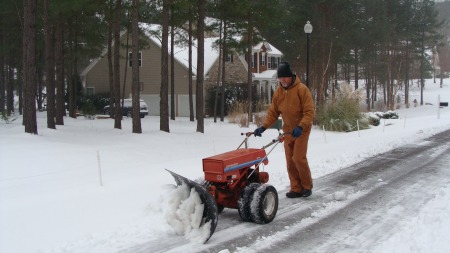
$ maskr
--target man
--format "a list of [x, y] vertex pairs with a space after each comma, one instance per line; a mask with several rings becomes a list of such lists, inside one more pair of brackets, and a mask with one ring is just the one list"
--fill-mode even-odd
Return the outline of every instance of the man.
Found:
[[286, 133], [284, 142], [287, 168], [290, 181], [290, 191], [285, 194], [289, 198], [309, 197], [312, 193], [312, 181], [311, 174], [307, 159], [307, 150], [308, 142], [314, 116], [314, 104], [313, 99], [308, 87], [301, 83], [299, 78], [293, 74], [288, 62], [281, 62], [277, 70], [279, 86], [274, 93], [271, 105], [268, 110], [262, 126], [253, 131], [255, 136], [261, 136], [263, 132], [277, 121], [280, 114], [283, 120], [283, 132]]

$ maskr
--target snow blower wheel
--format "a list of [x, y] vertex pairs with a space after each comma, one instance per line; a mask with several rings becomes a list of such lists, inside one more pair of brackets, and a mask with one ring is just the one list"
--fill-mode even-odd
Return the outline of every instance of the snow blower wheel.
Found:
[[244, 222], [249, 222], [253, 221], [252, 218], [250, 207], [250, 203], [252, 199], [252, 196], [255, 191], [260, 185], [259, 183], [252, 183], [248, 185], [241, 191], [240, 196], [238, 202], [238, 212], [241, 218]]
[[271, 185], [265, 184], [263, 185], [259, 185], [257, 189], [255, 189], [251, 197], [250, 208], [251, 219], [256, 223], [260, 224], [264, 224], [269, 223], [274, 219], [277, 212], [278, 206], [278, 195], [276, 189]]

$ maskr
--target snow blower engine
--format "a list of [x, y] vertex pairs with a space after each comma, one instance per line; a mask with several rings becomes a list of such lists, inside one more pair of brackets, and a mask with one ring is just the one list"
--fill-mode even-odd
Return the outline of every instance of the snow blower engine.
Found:
[[[209, 157], [203, 159], [203, 164], [204, 178], [203, 182], [195, 182], [169, 170], [168, 171], [174, 178], [178, 185], [186, 184], [191, 188], [195, 188], [199, 195], [204, 207], [203, 218], [200, 227], [209, 222], [211, 222], [210, 233], [205, 242], [211, 237], [215, 230], [218, 220], [218, 215], [226, 208], [237, 209], [239, 214], [243, 221], [248, 222], [254, 222], [260, 224], [270, 223], [275, 217], [278, 207], [278, 194], [275, 188], [267, 183], [269, 180], [269, 173], [260, 170], [260, 164], [268, 164], [268, 156], [277, 144], [284, 141], [284, 134], [279, 132], [278, 137], [260, 149], [256, 148], [248, 148], [248, 139], [254, 132], [242, 133], [246, 137], [236, 150], [231, 151]], [[266, 148], [272, 147], [266, 155]]]

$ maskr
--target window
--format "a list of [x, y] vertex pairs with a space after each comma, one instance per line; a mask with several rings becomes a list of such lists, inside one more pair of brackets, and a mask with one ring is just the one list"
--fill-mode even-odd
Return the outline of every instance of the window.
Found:
[[261, 55], [261, 65], [264, 66], [266, 65], [266, 54], [263, 52]]
[[272, 69], [272, 65], [274, 65], [272, 63], [273, 57], [268, 57], [268, 64], [267, 62], [268, 66], [268, 69]]
[[226, 57], [226, 62], [233, 62], [233, 54], [232, 53], [228, 53]]
[[252, 65], [251, 63], [252, 68], [255, 68], [255, 65], [257, 54], [253, 54], [252, 59]]
[[277, 69], [278, 63], [279, 58], [275, 57], [270, 57], [269, 60], [268, 64], [270, 69]]
[[95, 94], [95, 88], [93, 87], [87, 87], [86, 90], [86, 96], [91, 96]]
[[[128, 55], [128, 67], [132, 67], [132, 52], [129, 52]], [[142, 54], [140, 50], [139, 53], [138, 59], [139, 65], [139, 67], [142, 67]]]

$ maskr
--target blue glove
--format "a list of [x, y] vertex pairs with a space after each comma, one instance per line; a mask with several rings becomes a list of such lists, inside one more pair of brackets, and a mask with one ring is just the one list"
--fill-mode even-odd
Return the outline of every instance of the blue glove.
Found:
[[302, 133], [303, 130], [302, 129], [300, 126], [298, 126], [294, 128], [292, 132], [292, 136], [295, 138], [299, 137]]
[[261, 137], [263, 132], [267, 129], [262, 126], [254, 130], [254, 136], [258, 136]]

